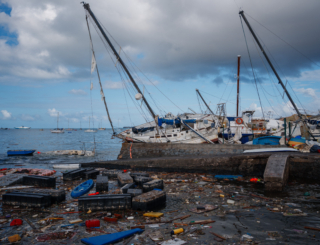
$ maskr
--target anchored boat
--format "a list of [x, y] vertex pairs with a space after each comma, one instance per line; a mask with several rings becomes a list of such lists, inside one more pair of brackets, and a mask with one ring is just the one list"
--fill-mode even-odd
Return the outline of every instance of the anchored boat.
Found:
[[8, 156], [32, 156], [33, 154], [36, 150], [8, 150], [7, 153]]

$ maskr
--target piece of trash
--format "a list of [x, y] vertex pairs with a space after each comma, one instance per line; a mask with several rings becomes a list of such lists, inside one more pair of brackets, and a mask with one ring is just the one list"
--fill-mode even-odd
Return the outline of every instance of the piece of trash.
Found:
[[228, 198], [227, 203], [230, 204], [234, 205], [235, 203], [235, 201], [230, 199], [229, 200]]
[[83, 220], [79, 219], [75, 219], [77, 220], [70, 220], [69, 223], [72, 224], [83, 222]]
[[109, 223], [116, 223], [119, 221], [117, 220], [119, 219], [115, 218], [104, 217], [104, 220]]
[[182, 245], [187, 243], [187, 242], [183, 240], [178, 238], [174, 238], [174, 239], [169, 240], [159, 243], [161, 245]]
[[219, 179], [234, 179], [241, 178], [244, 176], [240, 175], [215, 175], [214, 178]]
[[92, 193], [88, 194], [88, 196], [99, 195], [101, 193], [97, 192], [94, 192], [96, 193]]
[[133, 220], [135, 218], [132, 216], [127, 217], [128, 220]]
[[12, 243], [16, 242], [21, 240], [21, 237], [17, 234], [14, 235], [9, 237], [8, 238], [9, 242]]
[[304, 195], [305, 196], [310, 196], [310, 193], [309, 192], [305, 192]]
[[225, 196], [222, 194], [220, 194], [220, 197], [224, 198]]
[[246, 241], [247, 240], [251, 241], [255, 238], [254, 237], [247, 234], [245, 234], [241, 236], [241, 241]]
[[169, 233], [172, 235], [174, 235], [184, 232], [184, 229], [183, 228], [180, 228], [173, 230]]
[[142, 233], [143, 231], [142, 229], [136, 228], [138, 229], [134, 229], [120, 232], [109, 234], [104, 235], [81, 239], [81, 243], [82, 242], [86, 244], [99, 245], [111, 244], [114, 243], [123, 239], [131, 236], [137, 233]]
[[151, 212], [143, 214], [144, 217], [153, 217], [158, 218], [164, 215], [162, 214], [164, 213], [156, 212]]
[[164, 239], [164, 237], [162, 233], [160, 233], [162, 232], [158, 230], [153, 232], [152, 232], [147, 235], [149, 236], [151, 240], [156, 241], [163, 241]]
[[88, 214], [92, 213], [91, 209], [88, 209], [90, 210], [86, 213]]
[[59, 232], [44, 234], [39, 235], [36, 239], [39, 242], [43, 242], [51, 240], [62, 239], [72, 239], [76, 233], [71, 231], [68, 231], [64, 232]]
[[90, 228], [95, 227], [100, 227], [100, 220], [96, 219], [92, 219], [94, 220], [87, 220], [85, 223], [86, 227]]
[[23, 224], [23, 220], [19, 219], [13, 219], [10, 224], [10, 226], [19, 226]]
[[215, 206], [207, 204], [203, 206], [203, 208], [198, 209], [199, 205], [197, 208], [192, 208], [194, 209], [188, 210], [194, 213], [202, 213], [214, 210], [218, 208], [218, 206]]

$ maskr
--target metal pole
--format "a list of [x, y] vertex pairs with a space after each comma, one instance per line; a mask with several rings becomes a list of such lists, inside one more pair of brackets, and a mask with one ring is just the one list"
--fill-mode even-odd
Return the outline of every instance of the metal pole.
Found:
[[241, 57], [242, 56], [238, 55], [238, 65], [237, 80], [237, 108], [236, 115], [238, 118], [239, 108], [239, 87], [240, 71], [240, 61]]
[[[109, 39], [101, 26], [97, 20], [95, 16], [91, 10], [89, 4], [87, 3], [81, 2], [83, 3], [83, 7], [87, 10], [93, 19], [97, 26], [108, 43], [117, 59], [122, 66], [125, 71], [130, 79], [134, 86], [141, 95], [143, 94], [141, 91], [125, 65], [123, 61], [117, 52]], [[142, 98], [146, 105], [149, 111], [153, 118], [154, 120], [156, 116], [152, 109], [147, 101], [144, 96]]]
[[287, 127], [286, 122], [286, 118], [284, 118], [284, 125], [285, 139], [285, 145], [286, 143], [286, 125]]
[[224, 143], [224, 124], [223, 127], [223, 135], [222, 133], [223, 139], [223, 145]]
[[290, 95], [283, 83], [281, 79], [275, 69], [266, 53], [263, 48], [254, 32], [249, 23], [247, 19], [244, 14], [244, 11], [240, 11], [239, 13], [242, 17], [248, 27], [250, 31], [257, 43], [262, 52], [270, 66], [277, 78], [282, 87], [297, 113], [300, 119], [301, 118], [302, 120], [302, 116], [293, 100]]
[[215, 115], [207, 104], [205, 100], [203, 98], [198, 89], [196, 89], [196, 91], [199, 95], [202, 100], [208, 109], [212, 114], [213, 115]]

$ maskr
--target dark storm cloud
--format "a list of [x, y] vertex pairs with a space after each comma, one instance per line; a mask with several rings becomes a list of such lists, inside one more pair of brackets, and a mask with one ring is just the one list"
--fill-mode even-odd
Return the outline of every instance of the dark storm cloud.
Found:
[[[247, 18], [267, 49], [272, 55], [271, 59], [275, 61], [275, 65], [281, 75], [292, 76], [299, 76], [302, 70], [312, 68], [313, 64], [309, 59], [315, 62], [320, 62], [319, 38], [320, 39], [319, 17], [320, 1], [310, 0], [303, 3], [299, 0], [267, 1], [213, 1], [209, 0], [195, 1], [190, 0], [132, 1], [127, 0], [111, 1], [90, 1], [91, 8], [101, 22], [122, 47], [122, 53], [126, 52], [149, 77], [155, 76], [172, 81], [180, 81], [210, 76], [221, 76], [226, 73], [236, 74], [237, 55], [241, 55], [248, 67], [250, 64], [238, 13], [238, 5], [248, 14]], [[59, 0], [47, 0], [43, 1], [29, 0], [24, 1], [10, 0], [7, 4], [12, 7], [11, 17], [0, 12], [0, 22], [8, 25], [11, 32], [17, 33], [19, 44], [15, 47], [10, 47], [0, 42], [0, 73], [13, 78], [26, 77], [32, 79], [74, 80], [81, 81], [88, 76], [91, 59], [89, 40], [84, 11], [78, 0], [63, 1]], [[91, 30], [100, 71], [104, 73], [117, 72], [99, 37], [91, 25]], [[244, 27], [253, 64], [261, 79], [266, 75], [266, 70], [250, 34], [246, 26]], [[285, 40], [309, 58], [305, 58], [276, 37], [255, 21], [250, 16], [257, 20]], [[244, 82], [252, 82], [252, 73], [241, 72]]]

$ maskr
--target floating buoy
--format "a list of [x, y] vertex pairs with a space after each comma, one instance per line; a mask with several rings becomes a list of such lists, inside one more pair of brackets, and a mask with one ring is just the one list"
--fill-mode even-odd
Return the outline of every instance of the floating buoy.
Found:
[[42, 153], [38, 151], [37, 154], [38, 154]]

